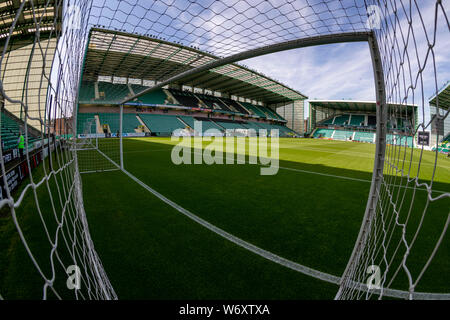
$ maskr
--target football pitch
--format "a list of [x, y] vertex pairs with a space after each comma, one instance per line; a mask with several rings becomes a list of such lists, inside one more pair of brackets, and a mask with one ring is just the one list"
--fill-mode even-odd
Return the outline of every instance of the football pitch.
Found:
[[[82, 174], [84, 204], [94, 245], [119, 299], [332, 299], [338, 288], [336, 284], [316, 278], [298, 270], [304, 268], [339, 278], [345, 268], [356, 240], [363, 217], [371, 183], [375, 145], [361, 143], [312, 139], [279, 139], [279, 169], [276, 175], [260, 175], [260, 164], [174, 164], [170, 158], [176, 142], [168, 138], [124, 138], [124, 167], [140, 184], [121, 171]], [[23, 260], [28, 258], [8, 216], [1, 216], [2, 237], [0, 250], [8, 252], [9, 262], [2, 265], [0, 284], [9, 298], [26, 298], [43, 289], [41, 278]], [[407, 261], [413, 275], [417, 275], [432, 251], [448, 214], [450, 198], [430, 203], [417, 241]], [[420, 182], [428, 182], [434, 174], [433, 195], [450, 191], [450, 161], [440, 154], [435, 168], [435, 153], [414, 149], [412, 153], [398, 154], [395, 158], [405, 159], [398, 167], [414, 176], [420, 168]], [[416, 290], [424, 292], [449, 292], [450, 274], [450, 240], [447, 232], [436, 255]], [[411, 182], [408, 189], [398, 188], [407, 203], [414, 196], [412, 214], [408, 223], [414, 232], [426, 203], [427, 191]], [[27, 231], [39, 228], [38, 217], [32, 217], [31, 205], [20, 208]], [[29, 240], [37, 255], [48, 252], [48, 248], [41, 248], [38, 235]], [[406, 276], [399, 273], [391, 288], [406, 290]], [[405, 180], [399, 177], [389, 180], [395, 185], [405, 185]], [[404, 152], [399, 148], [388, 146], [387, 152]], [[392, 242], [397, 244], [400, 238], [397, 233]], [[400, 260], [392, 263], [396, 268]]]

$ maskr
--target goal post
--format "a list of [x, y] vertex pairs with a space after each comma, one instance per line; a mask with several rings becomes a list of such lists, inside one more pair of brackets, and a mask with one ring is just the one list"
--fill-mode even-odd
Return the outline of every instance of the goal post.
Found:
[[77, 154], [80, 173], [88, 173], [119, 170], [123, 169], [122, 142], [122, 138], [123, 112], [120, 111], [116, 113], [100, 114], [78, 114], [78, 128], [84, 128], [82, 132], [77, 134], [76, 141], [73, 146]]

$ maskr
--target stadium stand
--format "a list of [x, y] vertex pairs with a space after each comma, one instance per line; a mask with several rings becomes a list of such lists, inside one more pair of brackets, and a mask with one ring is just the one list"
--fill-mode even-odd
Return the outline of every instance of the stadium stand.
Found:
[[127, 97], [130, 93], [128, 86], [125, 84], [114, 84], [107, 82], [98, 82], [99, 100], [100, 100], [104, 103], [109, 103], [114, 104], [121, 101]]
[[297, 133], [289, 128], [285, 126], [281, 125], [274, 125], [272, 126], [276, 129], [279, 129], [280, 135], [280, 137], [286, 137], [290, 136], [297, 135]]
[[[101, 125], [108, 124], [111, 133], [115, 133], [119, 131], [120, 127], [119, 126], [120, 119], [118, 113], [98, 113], [99, 119]], [[123, 133], [134, 133], [140, 124], [140, 123], [136, 117], [136, 114], [132, 113], [123, 113]]]
[[447, 133], [447, 135], [445, 135], [443, 139], [441, 141], [445, 142], [446, 141], [450, 141], [450, 133]]
[[439, 153], [443, 153], [448, 154], [450, 153], [450, 133], [447, 133], [443, 138], [440, 143], [439, 143], [431, 149], [433, 150], [431, 151], [436, 151], [436, 148]]
[[164, 136], [171, 135], [172, 132], [177, 129], [183, 129], [186, 127], [176, 116], [155, 114], [137, 114], [151, 132], [159, 136]]
[[320, 122], [319, 125], [329, 125], [333, 124], [335, 116], [331, 116], [333, 117], [327, 119]]
[[[175, 108], [180, 105], [184, 108], [191, 108], [212, 109], [214, 113], [239, 116], [255, 115], [260, 118], [279, 121], [279, 122], [267, 123], [257, 122], [249, 124], [243, 119], [214, 119], [214, 114], [209, 118], [192, 116], [182, 111], [170, 115], [148, 114], [136, 107], [136, 113], [124, 113], [123, 133], [134, 133], [140, 124], [137, 114], [153, 135], [160, 135], [164, 136], [172, 133], [175, 129], [194, 126], [194, 118], [202, 122], [202, 132], [212, 128], [222, 131], [229, 129], [243, 129], [252, 128], [256, 130], [265, 129], [270, 133], [274, 129], [278, 129], [281, 137], [297, 136], [298, 134], [280, 123], [287, 121], [270, 108], [246, 102], [238, 102], [229, 98], [215, 96], [202, 93], [196, 93], [169, 88], [170, 89], [158, 89], [143, 95], [133, 101], [134, 105], [139, 104], [157, 107], [167, 106]], [[101, 81], [97, 82], [89, 81], [82, 81], [79, 94], [79, 105], [118, 104], [129, 95], [141, 92], [149, 87], [138, 84], [121, 84]], [[111, 113], [111, 109], [106, 113], [101, 110], [91, 113], [96, 107], [88, 112], [79, 113], [77, 124], [78, 133], [84, 133], [87, 120], [97, 116], [100, 122], [100, 126], [107, 124], [111, 133], [118, 132], [119, 121], [118, 114]], [[95, 125], [90, 128], [91, 133], [98, 130]]]
[[199, 108], [200, 106], [200, 102], [196, 96], [191, 92], [172, 89], [169, 89], [170, 92], [181, 105], [194, 108]]
[[256, 106], [250, 103], [245, 102], [241, 102], [242, 105], [250, 111], [254, 113], [253, 114], [258, 116], [262, 118], [267, 118], [267, 115], [261, 110]]
[[[446, 140], [445, 140], [438, 144], [437, 149], [438, 152], [441, 153], [449, 154], [450, 152], [450, 142]], [[435, 147], [431, 150], [435, 151], [436, 149], [436, 147]]]
[[119, 117], [119, 113], [99, 113], [98, 115], [100, 123], [103, 127], [104, 124], [108, 124], [111, 133], [116, 133], [118, 130], [119, 132], [119, 123], [120, 119]]
[[349, 116], [348, 114], [344, 114], [342, 115], [336, 116], [334, 120], [334, 125], [343, 125], [341, 126], [348, 124]]
[[[330, 117], [317, 123], [317, 128], [313, 135], [314, 138], [329, 138], [337, 140], [349, 140], [351, 137], [353, 141], [375, 143], [376, 116], [369, 114], [363, 114], [345, 113]], [[396, 134], [400, 132], [406, 133], [411, 131], [411, 123], [410, 119], [398, 118], [393, 119], [389, 119], [387, 126], [390, 133], [387, 137], [389, 144], [406, 145], [409, 147], [414, 147], [414, 138], [411, 136], [403, 134], [402, 135]], [[367, 117], [367, 125], [365, 125], [366, 115]]]
[[227, 105], [229, 109], [234, 111], [235, 112], [247, 115], [250, 113], [238, 103], [235, 101], [231, 99], [227, 98], [221, 98], [222, 101]]
[[253, 129], [257, 131], [262, 128], [256, 124], [258, 123], [251, 121], [241, 124], [246, 128], [249, 129]]
[[194, 94], [200, 98], [202, 102], [204, 102], [207, 107], [211, 109], [227, 111], [232, 111], [230, 108], [217, 97], [209, 95], [198, 93]]
[[286, 120], [284, 119], [274, 111], [271, 109], [267, 107], [261, 106], [258, 107], [264, 111], [264, 112], [270, 116], [270, 118], [277, 120]]
[[230, 130], [239, 129], [245, 129], [242, 125], [236, 122], [232, 121], [214, 120], [213, 120], [216, 124], [225, 129], [232, 129]]
[[[156, 90], [148, 93], [141, 96], [136, 100], [144, 104], [167, 104], [167, 96], [164, 91], [165, 90], [159, 89]], [[134, 92], [140, 92], [147, 88], [142, 86], [136, 85], [131, 85], [133, 89]]]
[[95, 92], [94, 83], [92, 82], [83, 81], [79, 91], [79, 102], [82, 103], [92, 103], [95, 99]]
[[209, 119], [205, 118], [188, 116], [179, 116], [180, 119], [190, 127], [195, 130], [195, 121], [200, 121], [202, 126], [202, 133], [209, 129], [216, 129], [220, 131], [224, 130], [223, 129]]

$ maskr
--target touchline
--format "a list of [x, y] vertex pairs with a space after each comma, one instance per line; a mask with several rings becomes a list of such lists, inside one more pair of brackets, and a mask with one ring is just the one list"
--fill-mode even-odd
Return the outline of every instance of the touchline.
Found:
[[[270, 138], [267, 137], [267, 130], [263, 129], [258, 131], [259, 138], [255, 129], [251, 129], [245, 130], [245, 136], [236, 138], [234, 130], [226, 130], [224, 134], [217, 129], [210, 129], [203, 131], [201, 121], [195, 121], [194, 126], [195, 132], [199, 133], [204, 132], [201, 136], [194, 137], [181, 135], [174, 133], [170, 140], [177, 143], [173, 148], [171, 154], [171, 159], [173, 163], [177, 165], [184, 164], [224, 164], [228, 165], [237, 164], [248, 164], [261, 165], [260, 172], [261, 175], [273, 175], [277, 174], [279, 167], [279, 134], [278, 130], [272, 130]], [[211, 142], [203, 149], [203, 142]]]

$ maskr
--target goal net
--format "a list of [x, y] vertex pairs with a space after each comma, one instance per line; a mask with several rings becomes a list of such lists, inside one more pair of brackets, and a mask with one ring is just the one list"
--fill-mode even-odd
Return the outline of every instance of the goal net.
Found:
[[[450, 298], [448, 290], [429, 287], [423, 281], [430, 267], [445, 271], [445, 264], [432, 265], [439, 252], [449, 248], [450, 199], [448, 161], [436, 147], [431, 161], [425, 146], [415, 143], [419, 134], [431, 131], [433, 141], [440, 142], [443, 137], [432, 130], [433, 124], [448, 119], [449, 107], [439, 96], [441, 85], [448, 80], [448, 53], [449, 29], [448, 10], [444, 1], [379, 0], [357, 1], [352, 0], [236, 1], [152, 1], [136, 0], [44, 1], [23, 1], [18, 8], [10, 2], [4, 2], [10, 15], [0, 36], [3, 50], [0, 62], [3, 105], [2, 121], [14, 121], [25, 136], [25, 164], [31, 168], [32, 159], [37, 153], [42, 159], [42, 165], [29, 173], [26, 181], [17, 191], [7, 179], [10, 168], [1, 156], [3, 180], [1, 207], [11, 215], [15, 229], [33, 268], [39, 275], [39, 285], [43, 296], [109, 299], [117, 298], [97, 255], [89, 232], [83, 201], [80, 174], [121, 168], [122, 115], [91, 115], [78, 112], [77, 101], [82, 94], [80, 87], [85, 51], [89, 48], [117, 53], [125, 49], [117, 45], [122, 33], [140, 34], [136, 41], [126, 44], [127, 53], [137, 49], [145, 57], [155, 53], [162, 60], [169, 57], [180, 62], [160, 70], [149, 86], [115, 102], [121, 106], [155, 90], [205, 71], [231, 77], [238, 71], [224, 67], [246, 59], [280, 51], [323, 44], [367, 41], [371, 53], [377, 104], [377, 129], [372, 182], [359, 234], [336, 288], [336, 299], [379, 299], [386, 297], [409, 299]], [[40, 260], [35, 254], [37, 249], [29, 245], [29, 238], [35, 231], [24, 232], [18, 211], [28, 208], [24, 199], [31, 199], [39, 222], [39, 229], [48, 239], [48, 248], [40, 249]], [[81, 284], [80, 289], [67, 288], [66, 280], [71, 266], [80, 268]], [[181, 52], [164, 46], [164, 40], [197, 50], [194, 56], [176, 56]], [[124, 61], [119, 55], [115, 64], [101, 65], [106, 74], [93, 75], [127, 77], [116, 72]], [[98, 36], [93, 43], [87, 43], [91, 27], [117, 31], [115, 36]], [[436, 115], [429, 118], [429, 98], [435, 95]], [[159, 46], [145, 42], [145, 38], [162, 40]], [[43, 201], [50, 205], [51, 212], [41, 211]], [[2, 126], [2, 141], [7, 138]]]

